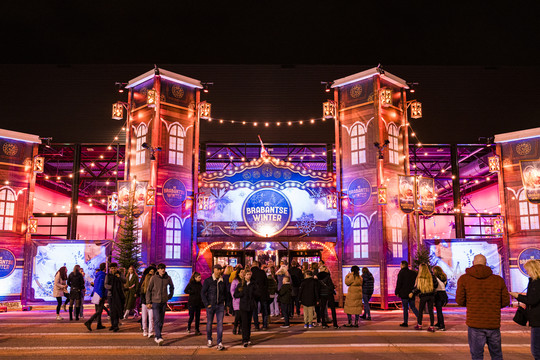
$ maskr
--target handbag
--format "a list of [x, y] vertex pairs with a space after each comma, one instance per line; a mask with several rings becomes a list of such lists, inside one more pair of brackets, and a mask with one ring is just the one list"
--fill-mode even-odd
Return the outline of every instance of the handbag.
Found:
[[97, 305], [100, 303], [101, 299], [101, 298], [97, 292], [94, 292], [94, 293], [91, 299], [91, 303]]
[[526, 326], [528, 321], [527, 312], [527, 310], [520, 306], [518, 301], [518, 307], [515, 314], [513, 318], [513, 321], [522, 326]]

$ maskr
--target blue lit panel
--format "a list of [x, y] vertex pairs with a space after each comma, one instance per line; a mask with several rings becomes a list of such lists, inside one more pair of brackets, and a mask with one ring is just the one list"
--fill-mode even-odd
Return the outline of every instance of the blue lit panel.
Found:
[[177, 298], [184, 294], [184, 290], [188, 283], [190, 279], [192, 272], [191, 267], [183, 267], [167, 266], [166, 271], [167, 273], [172, 279], [175, 290], [174, 291], [173, 298]]
[[23, 269], [16, 268], [9, 276], [0, 280], [0, 299], [5, 299], [8, 297], [16, 296], [20, 296], [22, 289], [22, 281]]

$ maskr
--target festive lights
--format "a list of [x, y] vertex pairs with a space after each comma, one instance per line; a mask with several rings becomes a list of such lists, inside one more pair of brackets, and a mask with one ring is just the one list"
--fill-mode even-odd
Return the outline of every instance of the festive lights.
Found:
[[411, 106], [411, 118], [416, 119], [422, 118], [422, 105], [420, 102], [416, 101], [412, 101]]
[[157, 91], [154, 89], [149, 89], [147, 92], [147, 106], [150, 108], [154, 108], [156, 105]]
[[119, 102], [114, 103], [112, 106], [112, 119], [117, 120], [122, 120], [123, 118], [123, 107], [124, 107], [123, 103], [119, 101]]
[[380, 91], [380, 102], [383, 107], [387, 107], [392, 105], [392, 99], [393, 93], [392, 95], [392, 90], [388, 88], [382, 88]]

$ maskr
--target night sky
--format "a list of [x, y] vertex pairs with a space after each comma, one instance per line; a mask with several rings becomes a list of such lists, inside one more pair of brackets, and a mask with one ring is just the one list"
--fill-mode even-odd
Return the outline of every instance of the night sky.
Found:
[[[157, 66], [201, 80], [215, 82], [205, 99], [212, 103], [212, 117], [234, 120], [270, 122], [304, 120], [321, 117], [321, 103], [328, 97], [319, 82], [334, 80], [382, 64], [384, 69], [410, 82], [419, 82], [414, 98], [422, 102], [424, 117], [411, 123], [422, 143], [477, 143], [479, 137], [540, 126], [540, 89], [540, 35], [536, 2], [520, 2], [512, 5], [486, 1], [463, 5], [453, 2], [391, 1], [384, 4], [340, 4], [330, 6], [322, 2], [269, 2], [261, 4], [251, 1], [221, 3], [186, 1], [140, 7], [125, 1], [82, 3], [60, 1], [51, 3], [42, 2], [22, 11], [14, 4], [3, 4], [3, 55], [0, 67], [2, 109], [0, 127], [54, 138], [53, 142], [109, 143], [123, 124], [110, 119], [111, 103], [124, 99], [114, 88], [115, 81], [125, 82]], [[256, 142], [259, 132], [265, 142], [334, 142], [332, 124], [297, 127], [286, 131], [273, 129], [243, 130], [236, 126], [213, 123], [202, 125], [202, 140], [222, 142]]]

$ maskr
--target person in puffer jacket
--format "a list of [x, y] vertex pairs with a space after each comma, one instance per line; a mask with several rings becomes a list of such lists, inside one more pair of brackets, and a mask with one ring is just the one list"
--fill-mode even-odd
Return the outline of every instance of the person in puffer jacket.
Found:
[[362, 299], [364, 307], [364, 313], [360, 318], [367, 320], [371, 320], [370, 306], [369, 302], [373, 294], [374, 290], [374, 278], [373, 276], [367, 267], [363, 267], [362, 270], [363, 288]]
[[160, 263], [157, 268], [157, 273], [151, 279], [146, 292], [146, 298], [147, 308], [151, 308], [153, 312], [154, 327], [155, 335], [155, 341], [160, 347], [163, 342], [162, 334], [161, 334], [164, 322], [166, 306], [168, 301], [173, 297], [174, 291], [174, 287], [172, 279], [168, 275], [165, 270], [167, 265]]

